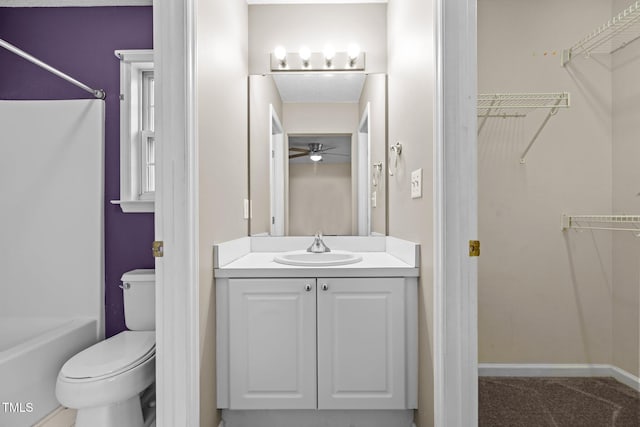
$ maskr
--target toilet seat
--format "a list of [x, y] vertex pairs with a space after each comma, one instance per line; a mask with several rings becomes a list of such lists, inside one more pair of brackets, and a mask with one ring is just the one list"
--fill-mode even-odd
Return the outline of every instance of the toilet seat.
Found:
[[64, 364], [59, 375], [63, 377], [68, 381], [80, 382], [91, 381], [96, 381], [119, 375], [140, 365], [155, 355], [155, 331], [124, 331], [116, 335], [94, 345], [75, 355]]

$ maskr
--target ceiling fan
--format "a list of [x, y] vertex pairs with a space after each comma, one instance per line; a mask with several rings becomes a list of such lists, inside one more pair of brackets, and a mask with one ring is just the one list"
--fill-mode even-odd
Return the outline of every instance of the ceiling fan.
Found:
[[331, 147], [323, 148], [323, 143], [309, 143], [308, 148], [296, 147], [289, 147], [289, 151], [295, 153], [289, 155], [289, 159], [297, 158], [300, 157], [309, 156], [310, 160], [317, 162], [322, 160], [323, 154], [332, 155], [345, 156], [344, 154], [340, 154], [328, 153], [327, 151], [337, 148], [335, 147]]

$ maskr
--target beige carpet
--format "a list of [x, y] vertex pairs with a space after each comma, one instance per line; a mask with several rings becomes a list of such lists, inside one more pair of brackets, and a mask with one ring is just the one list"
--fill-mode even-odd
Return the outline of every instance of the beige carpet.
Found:
[[545, 378], [479, 377], [479, 427], [640, 427], [640, 393], [618, 382], [612, 378]]

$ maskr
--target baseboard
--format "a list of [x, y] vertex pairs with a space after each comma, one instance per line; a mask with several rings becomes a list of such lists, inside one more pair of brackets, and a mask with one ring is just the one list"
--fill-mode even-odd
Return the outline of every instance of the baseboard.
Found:
[[500, 376], [523, 377], [596, 377], [600, 376], [613, 377], [618, 381], [640, 392], [640, 379], [632, 374], [620, 368], [606, 364], [497, 364], [485, 363], [479, 364], [478, 371], [478, 376]]
[[632, 374], [620, 368], [613, 366], [611, 366], [612, 375], [615, 379], [624, 384], [636, 390], [636, 391], [640, 391], [640, 379]]

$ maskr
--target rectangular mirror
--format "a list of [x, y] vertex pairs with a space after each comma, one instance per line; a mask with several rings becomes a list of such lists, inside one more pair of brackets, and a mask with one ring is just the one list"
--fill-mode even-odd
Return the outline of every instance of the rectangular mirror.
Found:
[[385, 160], [387, 151], [386, 128], [386, 75], [344, 72], [332, 73], [278, 73], [267, 75], [253, 75], [249, 77], [249, 158], [250, 235], [279, 236], [292, 235], [312, 235], [319, 230], [326, 235], [356, 235], [387, 234], [387, 197]]

